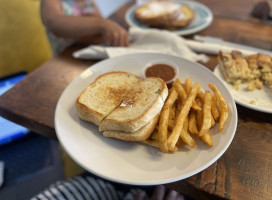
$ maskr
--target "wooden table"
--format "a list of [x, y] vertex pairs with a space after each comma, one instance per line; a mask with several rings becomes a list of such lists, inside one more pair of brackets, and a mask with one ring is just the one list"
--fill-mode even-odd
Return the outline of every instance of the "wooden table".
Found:
[[[169, 184], [167, 186], [196, 199], [214, 199], [218, 198], [231, 199], [272, 199], [272, 115], [251, 110], [241, 106], [237, 105], [239, 119], [236, 134], [232, 143], [226, 152], [218, 161], [202, 172], [185, 180]], [[60, 96], [67, 85], [84, 70], [97, 61], [84, 61], [74, 59], [71, 54], [76, 50], [83, 47], [82, 45], [75, 45], [65, 50], [62, 54], [54, 57], [31, 73], [24, 80], [9, 91], [0, 97], [0, 115], [14, 122], [24, 126], [42, 135], [52, 138], [56, 138], [54, 126], [54, 116], [56, 105]], [[272, 38], [272, 26], [271, 22], [258, 20], [250, 17], [250, 12], [254, 5], [255, 0], [247, 0], [241, 1], [231, 0], [227, 1], [207, 0], [199, 0], [204, 4], [208, 6], [213, 11], [215, 18], [212, 24], [207, 28], [197, 34], [220, 37], [230, 41], [271, 50]], [[132, 4], [131, 2], [118, 10], [111, 18], [127, 28], [127, 25], [124, 20], [124, 15], [126, 11]], [[203, 64], [211, 70], [217, 65], [215, 56], [210, 56], [210, 62]]]

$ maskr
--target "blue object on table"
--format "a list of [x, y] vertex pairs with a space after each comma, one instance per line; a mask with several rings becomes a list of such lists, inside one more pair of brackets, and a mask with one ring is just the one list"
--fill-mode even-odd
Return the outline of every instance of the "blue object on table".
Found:
[[[19, 138], [26, 136], [29, 131], [29, 130], [24, 127], [21, 126], [7, 120], [2, 117], [0, 117], [0, 146], [11, 142]], [[26, 76], [26, 73], [24, 72], [21, 72], [0, 78], [0, 96], [3, 94], [18, 83], [19, 82]]]
[[[2, 174], [3, 182], [0, 191], [0, 199], [16, 200], [19, 199], [29, 199], [43, 189], [56, 181], [64, 179], [63, 165], [62, 164], [61, 155], [58, 142], [51, 139], [40, 136], [32, 132], [28, 129], [0, 117], [0, 160], [4, 165], [4, 170]], [[21, 72], [0, 78], [0, 96], [19, 82], [26, 76], [26, 72]]]

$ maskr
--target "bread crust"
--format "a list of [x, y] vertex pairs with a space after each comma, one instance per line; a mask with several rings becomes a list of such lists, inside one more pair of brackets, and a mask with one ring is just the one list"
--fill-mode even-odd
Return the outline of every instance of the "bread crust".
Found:
[[[77, 99], [75, 105], [76, 103], [76, 109], [78, 114], [81, 119], [92, 123], [98, 126], [99, 126], [100, 122], [106, 117], [106, 115], [95, 110], [89, 107], [80, 101], [80, 99], [86, 92], [88, 88], [94, 85], [100, 80], [105, 78], [113, 74], [119, 74], [128, 75], [132, 76], [140, 81], [141, 79], [141, 78], [131, 73], [125, 72], [116, 71], [114, 72], [110, 72], [103, 74], [96, 78], [94, 82], [93, 82], [85, 88]], [[117, 102], [113, 109], [119, 105], [122, 99], [120, 97], [120, 102]], [[112, 110], [108, 111], [111, 112]]]
[[164, 104], [164, 102], [168, 95], [168, 89], [165, 83], [162, 79], [153, 77], [148, 78], [151, 79], [155, 79], [161, 84], [161, 88], [154, 102], [151, 107], [144, 111], [141, 115], [136, 118], [130, 120], [120, 121], [116, 119], [110, 119], [106, 118], [102, 120], [99, 126], [99, 131], [109, 131], [107, 130], [115, 131], [119, 131], [128, 132], [132, 133], [138, 130], [144, 126], [160, 112]]
[[138, 131], [131, 133], [116, 131], [107, 131], [103, 132], [103, 136], [108, 137], [114, 138], [127, 141], [142, 141], [147, 139], [151, 135], [155, 128], [159, 119], [159, 114], [154, 118], [147, 124], [143, 127], [138, 130]]
[[95, 110], [89, 108], [83, 104], [78, 101], [78, 99], [77, 98], [76, 105], [76, 109], [78, 114], [81, 119], [86, 121], [91, 122], [96, 125], [99, 126], [99, 125], [101, 121], [104, 117], [104, 115], [100, 113], [95, 111]]

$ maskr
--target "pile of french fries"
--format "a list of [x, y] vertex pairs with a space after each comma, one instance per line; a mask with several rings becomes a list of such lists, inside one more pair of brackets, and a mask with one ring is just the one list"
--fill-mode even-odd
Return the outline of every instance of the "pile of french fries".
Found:
[[214, 145], [212, 137], [209, 130], [214, 127], [219, 122], [218, 131], [222, 131], [227, 120], [228, 119], [229, 111], [226, 101], [219, 90], [214, 84], [210, 83], [208, 85], [211, 90], [203, 91], [199, 83], [192, 85], [192, 78], [187, 78], [183, 85], [179, 79], [176, 79], [169, 91], [169, 94], [162, 109], [158, 123], [155, 130], [149, 138], [142, 143], [144, 143], [158, 148], [165, 153], [179, 151], [177, 150], [187, 144], [190, 148], [194, 148], [196, 144], [195, 139], [199, 139], [211, 147]]

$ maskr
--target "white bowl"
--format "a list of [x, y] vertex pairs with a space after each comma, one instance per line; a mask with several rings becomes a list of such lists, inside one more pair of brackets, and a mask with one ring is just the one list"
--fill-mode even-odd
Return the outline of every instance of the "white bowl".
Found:
[[175, 72], [175, 76], [171, 79], [167, 81], [166, 80], [166, 84], [171, 84], [176, 79], [179, 74], [179, 69], [176, 63], [172, 61], [164, 59], [155, 59], [157, 60], [153, 60], [149, 62], [144, 66], [143, 70], [142, 74], [143, 72], [143, 77], [146, 78], [146, 73], [145, 73], [147, 69], [148, 68], [152, 66], [152, 65], [159, 64], [165, 64], [170, 66], [174, 68]]

